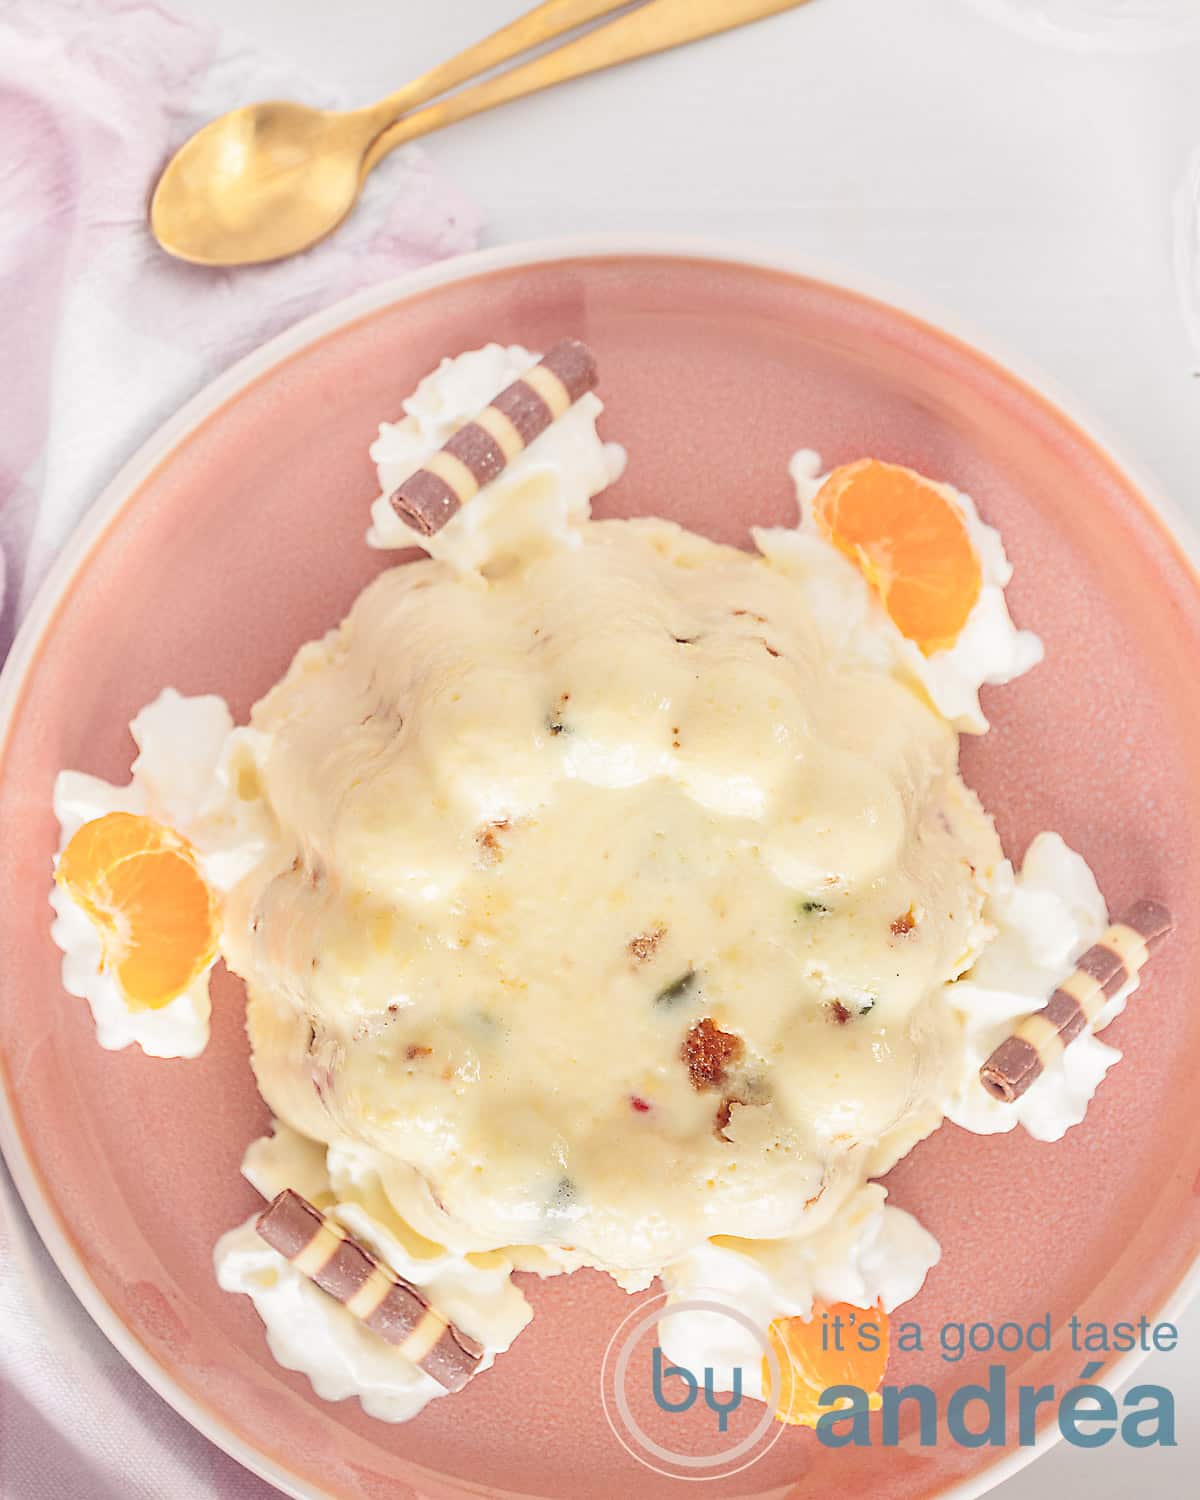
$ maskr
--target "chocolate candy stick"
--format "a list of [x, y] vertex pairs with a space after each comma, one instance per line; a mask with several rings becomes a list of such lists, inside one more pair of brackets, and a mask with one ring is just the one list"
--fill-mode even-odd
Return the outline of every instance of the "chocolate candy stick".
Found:
[[451, 1392], [462, 1388], [474, 1373], [485, 1351], [481, 1345], [461, 1332], [429, 1306], [418, 1289], [401, 1278], [337, 1223], [292, 1189], [282, 1190], [257, 1220], [257, 1233], [302, 1273]]
[[473, 421], [459, 430], [389, 497], [398, 517], [419, 534], [429, 536], [441, 529], [462, 506], [579, 399], [597, 384], [597, 366], [591, 351], [579, 341], [567, 339], [556, 344], [546, 356], [521, 379], [508, 387]]
[[1146, 963], [1152, 946], [1173, 930], [1173, 917], [1163, 905], [1143, 899], [1137, 903], [1081, 956], [1074, 972], [1062, 982], [1042, 1009], [1025, 1017], [982, 1065], [979, 1076], [984, 1087], [994, 1097], [1009, 1104], [1020, 1097], [1052, 1061], [1093, 1022], [1107, 1000], [1133, 978]]

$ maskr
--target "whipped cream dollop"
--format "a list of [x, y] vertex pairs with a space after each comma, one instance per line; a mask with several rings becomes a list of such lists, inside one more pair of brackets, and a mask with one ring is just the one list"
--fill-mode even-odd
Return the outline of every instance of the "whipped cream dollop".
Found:
[[367, 545], [385, 550], [418, 547], [467, 575], [509, 560], [521, 560], [555, 545], [575, 545], [590, 514], [590, 499], [620, 478], [627, 455], [619, 444], [602, 442], [594, 425], [604, 405], [594, 393], [587, 393], [512, 460], [499, 475], [431, 537], [414, 532], [397, 516], [388, 496], [461, 427], [485, 409], [498, 393], [528, 372], [542, 357], [520, 346], [491, 345], [444, 360], [402, 404], [405, 415], [398, 423], [383, 423], [370, 450], [382, 492], [372, 505]]
[[[847, 1303], [865, 1309], [881, 1306], [886, 1314], [916, 1295], [941, 1253], [936, 1239], [908, 1212], [887, 1203], [887, 1190], [878, 1183], [867, 1183], [856, 1190], [827, 1225], [806, 1236], [774, 1241], [749, 1241], [726, 1237], [708, 1241], [661, 1272], [669, 1308], [691, 1301], [716, 1300], [743, 1312], [763, 1331], [779, 1317], [811, 1317], [817, 1304]], [[658, 1330], [664, 1356], [691, 1369], [713, 1368], [716, 1390], [731, 1389], [733, 1370], [739, 1368], [742, 1392], [762, 1401], [762, 1346], [746, 1328], [719, 1313], [689, 1308], [664, 1319]]]
[[[215, 892], [224, 892], [261, 857], [269, 833], [269, 815], [258, 796], [254, 764], [256, 737], [253, 729], [236, 729], [226, 702], [216, 695], [185, 697], [169, 687], [135, 716], [129, 728], [138, 750], [127, 786], [118, 786], [79, 771], [65, 770], [55, 780], [54, 809], [60, 828], [59, 853], [84, 823], [118, 811], [148, 816], [180, 832], [192, 842], [203, 877]], [[113, 1051], [137, 1044], [151, 1057], [195, 1057], [203, 1051], [209, 1037], [211, 963], [176, 997], [159, 1009], [134, 1009], [127, 1004], [114, 975], [104, 967], [101, 937], [94, 923], [65, 889], [55, 883], [49, 897], [56, 916], [50, 932], [63, 953], [62, 978], [66, 991], [89, 1002], [100, 1046]]]
[[1013, 574], [998, 531], [982, 521], [970, 496], [943, 482], [937, 487], [959, 512], [981, 567], [981, 592], [953, 646], [928, 655], [901, 633], [858, 568], [824, 537], [813, 516], [813, 502], [824, 480], [820, 456], [811, 449], [800, 449], [789, 464], [801, 513], [797, 528], [752, 528], [753, 539], [762, 553], [802, 587], [829, 651], [845, 660], [894, 671], [923, 688], [932, 703], [959, 732], [981, 734], [989, 727], [978, 697], [982, 685], [1006, 685], [1038, 664], [1044, 656], [1043, 642], [1033, 633], [1014, 626], [1003, 593]]
[[997, 934], [967, 976], [947, 988], [947, 1001], [964, 1020], [965, 1054], [961, 1082], [944, 1107], [947, 1117], [967, 1130], [986, 1135], [1023, 1126], [1036, 1140], [1055, 1141], [1083, 1120], [1088, 1105], [1109, 1068], [1120, 1060], [1121, 1053], [1095, 1036], [1121, 1013], [1138, 983], [1137, 976], [1110, 997], [1092, 1025], [1054, 1059], [1021, 1097], [1011, 1104], [997, 1100], [978, 1084], [978, 1069], [1020, 1018], [1040, 1008], [1107, 926], [1106, 905], [1087, 862], [1055, 833], [1041, 833], [1029, 844], [1019, 874], [1007, 860], [996, 869], [985, 908]]
[[[529, 1303], [512, 1280], [513, 1261], [502, 1253], [462, 1254], [424, 1238], [401, 1218], [382, 1189], [379, 1178], [359, 1152], [329, 1152], [277, 1121], [272, 1134], [252, 1143], [243, 1162], [243, 1175], [268, 1200], [287, 1186], [299, 1192], [423, 1294], [442, 1316], [484, 1347], [476, 1379], [509, 1347], [533, 1315]], [[367, 1414], [388, 1422], [407, 1421], [447, 1390], [396, 1348], [375, 1334], [256, 1234], [257, 1213], [219, 1239], [213, 1255], [217, 1279], [223, 1289], [249, 1296], [264, 1324], [273, 1357], [286, 1368], [306, 1374], [318, 1396], [333, 1402], [357, 1396]]]

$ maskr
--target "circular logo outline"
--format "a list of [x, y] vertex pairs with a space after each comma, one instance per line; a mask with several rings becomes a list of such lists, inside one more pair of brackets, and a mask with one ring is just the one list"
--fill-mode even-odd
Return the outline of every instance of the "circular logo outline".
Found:
[[[783, 1435], [786, 1423], [778, 1422], [770, 1440], [735, 1468], [723, 1467], [753, 1449], [774, 1420], [781, 1401], [764, 1403], [764, 1412], [750, 1433], [725, 1453], [706, 1455], [678, 1453], [652, 1439], [632, 1415], [624, 1388], [632, 1353], [645, 1329], [688, 1310], [726, 1315], [748, 1331], [762, 1350], [771, 1378], [771, 1388], [783, 1395], [780, 1362], [766, 1334], [748, 1316], [715, 1295], [685, 1298], [669, 1304], [669, 1294], [664, 1292], [632, 1309], [622, 1320], [609, 1340], [601, 1363], [600, 1380], [601, 1403], [611, 1431], [627, 1452], [644, 1466], [665, 1477], [698, 1481], [732, 1477], [761, 1459]], [[645, 1451], [638, 1451], [619, 1428], [610, 1409], [605, 1381], [614, 1347], [624, 1332], [626, 1338], [613, 1371], [613, 1399], [627, 1431]], [[646, 1453], [684, 1469], [705, 1469], [723, 1465], [720, 1473], [679, 1473], [662, 1467], [648, 1458]], [[636, 1318], [633, 1329], [627, 1327]]]

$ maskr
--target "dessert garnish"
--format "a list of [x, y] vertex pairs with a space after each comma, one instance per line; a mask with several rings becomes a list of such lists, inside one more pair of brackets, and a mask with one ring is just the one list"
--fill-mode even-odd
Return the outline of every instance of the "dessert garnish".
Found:
[[401, 1278], [342, 1227], [292, 1189], [283, 1189], [257, 1219], [258, 1235], [367, 1327], [387, 1341], [449, 1391], [459, 1390], [473, 1375], [483, 1355], [483, 1348], [431, 1308], [418, 1288]]
[[391, 495], [391, 504], [403, 522], [425, 537], [438, 532], [469, 499], [498, 476], [505, 466], [597, 383], [597, 365], [591, 352], [582, 342], [566, 338], [554, 346], [536, 366], [500, 393], [482, 413], [459, 430]]
[[982, 1065], [979, 1078], [990, 1095], [1009, 1104], [1022, 1096], [1047, 1066], [1094, 1021], [1108, 999], [1138, 974], [1147, 961], [1152, 947], [1173, 929], [1173, 916], [1161, 903], [1140, 899], [1081, 956], [1074, 971], [1056, 988], [1044, 1008], [1025, 1017]]
[[132, 1009], [160, 1009], [185, 990], [212, 960], [216, 942], [214, 903], [189, 842], [174, 830], [150, 818], [127, 812], [112, 812], [82, 824], [59, 856], [55, 878], [94, 924], [102, 939], [103, 967], [113, 973], [126, 1004]]

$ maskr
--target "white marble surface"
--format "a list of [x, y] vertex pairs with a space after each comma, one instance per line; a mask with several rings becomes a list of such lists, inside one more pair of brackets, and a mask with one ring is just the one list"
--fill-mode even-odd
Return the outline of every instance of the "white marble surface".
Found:
[[[1176, 198], [1200, 144], [1200, 0], [814, 0], [796, 12], [713, 42], [569, 85], [567, 92], [526, 100], [431, 138], [427, 147], [484, 208], [491, 242], [588, 231], [651, 230], [715, 234], [788, 249], [887, 284], [1048, 377], [1119, 452], [1200, 526], [1200, 351], [1191, 342], [1179, 290]], [[179, 11], [224, 22], [365, 103], [512, 18], [522, 0], [170, 0]], [[1176, 1353], [1151, 1356], [1136, 1378], [1165, 1383], [1176, 1392], [1179, 1446], [1173, 1450], [1056, 1448], [994, 1491], [1002, 1500], [1050, 1500], [1085, 1487], [1090, 1500], [1122, 1500], [1141, 1492], [1172, 1500], [1194, 1495], [1200, 1452], [1200, 1306], [1192, 1306]], [[1092, 49], [1063, 45], [1061, 35], [1090, 20], [1103, 28]], [[1163, 48], [1147, 28], [1176, 25], [1176, 42]], [[996, 18], [1020, 12], [1020, 29]]]

